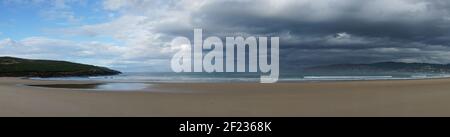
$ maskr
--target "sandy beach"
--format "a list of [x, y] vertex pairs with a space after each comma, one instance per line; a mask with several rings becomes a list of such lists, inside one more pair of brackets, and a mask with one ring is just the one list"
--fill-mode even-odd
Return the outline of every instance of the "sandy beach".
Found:
[[305, 83], [252, 84], [151, 84], [148, 88], [137, 91], [101, 91], [47, 88], [24, 86], [31, 84], [88, 84], [97, 83], [93, 81], [46, 81], [15, 78], [0, 78], [0, 116], [103, 116], [107, 117], [114, 116], [187, 116], [201, 117], [208, 116], [341, 116], [450, 116], [450, 79], [406, 80], [374, 81], [321, 82]]

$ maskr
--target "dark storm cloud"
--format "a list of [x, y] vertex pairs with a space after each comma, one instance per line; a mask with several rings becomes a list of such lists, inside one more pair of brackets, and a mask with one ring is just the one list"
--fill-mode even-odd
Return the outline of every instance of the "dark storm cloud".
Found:
[[[442, 0], [375, 0], [371, 1], [351, 0], [341, 0], [337, 1], [329, 0], [290, 0], [270, 1], [266, 0], [254, 1], [218, 0], [220, 1], [211, 2], [192, 12], [192, 27], [203, 28], [207, 35], [242, 34], [261, 36], [267, 35], [280, 37], [281, 58], [282, 66], [289, 67], [307, 66], [321, 64], [348, 63], [361, 63], [387, 61], [423, 62], [438, 63], [450, 63], [450, 14], [450, 1]], [[169, 35], [192, 35], [192, 28], [178, 29], [166, 29], [172, 27], [166, 26], [159, 29]]]
[[337, 6], [332, 6], [336, 1], [320, 1], [297, 2], [299, 1], [281, 1], [291, 5], [283, 5], [281, 9], [271, 12], [273, 7], [268, 3], [257, 1], [249, 1], [245, 2], [237, 1], [232, 1], [216, 2], [203, 7], [200, 11], [195, 12], [194, 19], [196, 24], [201, 27], [220, 30], [227, 30], [234, 28], [247, 32], [259, 33], [290, 30], [293, 34], [326, 34], [340, 32], [344, 31], [352, 34], [361, 35], [382, 37], [409, 38], [418, 38], [422, 36], [438, 36], [449, 32], [441, 28], [449, 28], [448, 21], [448, 2], [444, 1], [415, 1], [411, 0], [407, 1], [397, 2], [375, 0], [375, 2], [371, 1], [361, 1], [343, 0], [338, 2]]

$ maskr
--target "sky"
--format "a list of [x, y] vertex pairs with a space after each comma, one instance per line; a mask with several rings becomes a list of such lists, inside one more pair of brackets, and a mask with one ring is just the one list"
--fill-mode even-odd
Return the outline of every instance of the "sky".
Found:
[[450, 62], [450, 0], [372, 0], [368, 1], [356, 0], [173, 0], [0, 0], [0, 56], [9, 56], [38, 59], [58, 59], [109, 67], [123, 71], [166, 71], [170, 69], [170, 60], [176, 51], [170, 48], [170, 41], [175, 37], [181, 36], [192, 37], [194, 28], [201, 28], [206, 35], [223, 37], [232, 35], [257, 36], [280, 36], [280, 66], [283, 70], [294, 71], [299, 68], [318, 65], [346, 63], [369, 63], [389, 61], [405, 62], [436, 63], [446, 64]]

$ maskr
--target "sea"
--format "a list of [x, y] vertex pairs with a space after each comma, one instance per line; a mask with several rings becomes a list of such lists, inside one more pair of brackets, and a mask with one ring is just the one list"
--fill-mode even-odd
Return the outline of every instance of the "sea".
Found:
[[[113, 76], [102, 76], [80, 77], [69, 77], [47, 78], [30, 78], [36, 80], [78, 80], [83, 81], [90, 80], [110, 82], [120, 82], [143, 83], [259, 83], [261, 74], [255, 73], [185, 73], [163, 72], [126, 72], [122, 74]], [[278, 81], [279, 83], [304, 82], [314, 82], [337, 81], [349, 81], [372, 80], [397, 80], [420, 79], [443, 78], [449, 78], [450, 74], [436, 73], [403, 73], [363, 74], [329, 74], [325, 73], [321, 74], [310, 74], [291, 72], [289, 73], [281, 73]]]

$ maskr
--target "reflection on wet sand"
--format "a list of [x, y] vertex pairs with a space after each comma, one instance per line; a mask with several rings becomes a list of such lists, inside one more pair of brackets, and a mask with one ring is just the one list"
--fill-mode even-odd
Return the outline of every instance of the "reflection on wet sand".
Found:
[[40, 87], [49, 88], [53, 88], [72, 89], [77, 89], [96, 90], [111, 90], [118, 91], [125, 90], [123, 91], [132, 90], [139, 90], [147, 88], [149, 85], [150, 84], [140, 83], [94, 83], [92, 84], [58, 84], [38, 85], [27, 85], [29, 86]]

